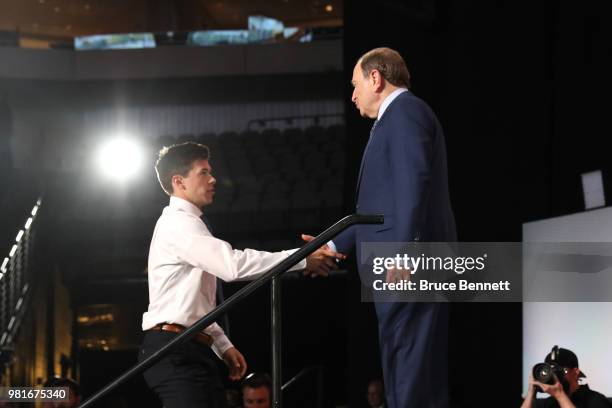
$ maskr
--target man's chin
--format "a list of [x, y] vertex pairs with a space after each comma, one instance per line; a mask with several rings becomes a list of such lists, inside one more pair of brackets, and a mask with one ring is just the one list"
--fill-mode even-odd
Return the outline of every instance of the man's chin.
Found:
[[377, 116], [372, 116], [368, 114], [368, 113], [364, 111], [360, 111], [360, 115], [364, 118], [369, 119], [375, 119], [376, 117]]

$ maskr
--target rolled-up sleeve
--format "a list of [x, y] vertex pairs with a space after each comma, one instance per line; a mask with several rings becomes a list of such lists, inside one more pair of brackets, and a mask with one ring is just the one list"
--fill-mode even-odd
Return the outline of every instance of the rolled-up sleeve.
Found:
[[213, 341], [212, 349], [219, 358], [222, 358], [224, 353], [230, 348], [235, 346], [233, 345], [222, 329], [217, 323], [214, 323], [205, 329], [205, 333], [206, 333], [212, 337]]

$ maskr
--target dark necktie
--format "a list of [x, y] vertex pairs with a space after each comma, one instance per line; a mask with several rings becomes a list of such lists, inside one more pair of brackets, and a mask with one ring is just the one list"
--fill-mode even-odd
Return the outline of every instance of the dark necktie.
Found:
[[[224, 296], [223, 292], [222, 281], [218, 278], [216, 278], [216, 304], [219, 305], [224, 302]], [[229, 325], [229, 318], [227, 314], [224, 314], [218, 323], [224, 331], [229, 338], [230, 323]], [[212, 234], [212, 228], [210, 222], [204, 214], [200, 217], [204, 223], [207, 227], [210, 233]]]
[[370, 138], [371, 138], [379, 121], [377, 118], [373, 124], [371, 129], [370, 132]]

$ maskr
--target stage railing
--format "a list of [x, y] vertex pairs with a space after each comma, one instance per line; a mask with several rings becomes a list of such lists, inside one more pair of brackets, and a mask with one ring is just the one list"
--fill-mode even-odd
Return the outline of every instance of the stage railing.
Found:
[[[32, 269], [31, 261], [33, 241], [35, 236], [34, 225], [42, 200], [38, 198], [22, 228], [17, 231], [13, 244], [7, 255], [2, 260], [0, 267], [0, 363], [8, 365], [13, 361], [13, 343], [27, 310], [28, 298], [30, 293]], [[4, 370], [0, 366], [0, 379]]]
[[[385, 221], [383, 215], [367, 215], [353, 214], [342, 219], [317, 236], [312, 240], [282, 261], [256, 280], [251, 282], [184, 331], [139, 363], [118, 377], [80, 405], [80, 408], [90, 407], [110, 392], [136, 375], [143, 372], [175, 348], [189, 340], [200, 331], [216, 321], [220, 317], [241, 302], [257, 289], [285, 272], [322, 246], [338, 234], [350, 226], [358, 224], [381, 224]], [[274, 408], [279, 408], [281, 404], [280, 397], [281, 381], [280, 374], [280, 337], [274, 334], [274, 323], [273, 326], [273, 341], [272, 348], [278, 355], [273, 354], [277, 360], [273, 360], [273, 391]], [[280, 308], [278, 298], [274, 296], [273, 310]]]
[[296, 385], [303, 379], [314, 373], [316, 376], [316, 394], [317, 398], [316, 408], [324, 408], [324, 375], [325, 371], [323, 366], [310, 366], [304, 368], [297, 374], [289, 380], [281, 387], [281, 391], [285, 392]]

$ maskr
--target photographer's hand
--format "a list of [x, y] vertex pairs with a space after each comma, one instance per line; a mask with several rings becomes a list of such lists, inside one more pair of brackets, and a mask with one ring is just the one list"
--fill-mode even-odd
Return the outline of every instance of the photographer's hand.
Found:
[[533, 406], [533, 402], [535, 398], [536, 391], [535, 390], [536, 383], [531, 374], [530, 374], [529, 378], [529, 382], [528, 391], [522, 404], [520, 408], [532, 408]]
[[547, 393], [557, 400], [560, 408], [576, 408], [567, 395], [564, 390], [562, 385], [559, 381], [557, 377], [555, 376], [556, 381], [554, 385], [545, 384], [535, 381], [533, 383], [541, 388], [543, 392]]

